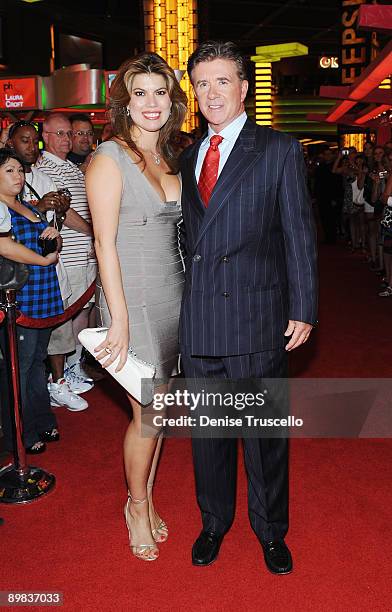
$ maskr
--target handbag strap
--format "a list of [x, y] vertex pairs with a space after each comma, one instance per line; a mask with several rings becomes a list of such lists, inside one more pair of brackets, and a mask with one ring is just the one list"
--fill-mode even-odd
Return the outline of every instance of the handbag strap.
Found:
[[33, 187], [27, 180], [25, 180], [25, 184], [29, 189], [33, 195], [37, 198], [38, 202], [41, 198], [41, 197]]
[[[50, 223], [53, 227], [59, 231], [61, 231], [60, 230], [62, 226], [62, 217], [57, 215], [56, 211], [54, 211], [54, 214], [53, 219]], [[41, 197], [29, 182], [25, 180], [25, 184], [29, 189], [34, 196], [40, 201]], [[45, 221], [47, 222], [46, 215], [40, 211], [36, 208], [34, 208], [36, 209], [42, 220], [43, 215], [45, 217]]]

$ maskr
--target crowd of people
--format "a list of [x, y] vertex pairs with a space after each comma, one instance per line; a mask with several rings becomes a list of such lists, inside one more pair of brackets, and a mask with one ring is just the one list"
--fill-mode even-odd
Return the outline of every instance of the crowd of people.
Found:
[[[19, 309], [25, 315], [39, 319], [59, 314], [79, 299], [95, 280], [97, 268], [93, 245], [91, 219], [86, 195], [84, 174], [92, 152], [94, 137], [94, 128], [88, 115], [79, 114], [68, 117], [59, 113], [47, 114], [42, 126], [43, 152], [39, 149], [40, 135], [35, 124], [29, 121], [17, 121], [2, 131], [0, 139], [0, 190], [2, 206], [0, 233], [0, 254], [16, 261], [28, 263], [30, 272], [28, 282], [17, 295]], [[77, 338], [79, 330], [95, 324], [91, 300], [75, 317], [53, 328], [26, 328], [17, 326], [21, 392], [24, 426], [24, 444], [29, 454], [45, 452], [47, 442], [58, 440], [60, 435], [52, 408], [62, 406], [74, 411], [86, 410], [88, 401], [80, 395], [93, 388], [93, 380], [84, 370], [82, 360], [82, 348]], [[6, 393], [2, 397], [2, 422], [6, 449], [11, 447], [11, 428]], [[7, 387], [4, 366], [1, 370], [3, 389]], [[1, 343], [4, 349], [4, 332]], [[47, 357], [48, 372], [44, 363]]]
[[352, 253], [363, 254], [371, 270], [381, 276], [381, 286], [378, 293], [379, 297], [392, 297], [392, 142], [388, 141], [383, 146], [366, 142], [361, 152], [354, 147], [344, 148], [336, 152], [327, 146], [315, 157], [308, 162], [310, 184], [312, 193], [316, 202], [325, 244], [334, 244], [338, 240], [346, 241]]
[[[60, 314], [78, 300], [96, 279], [97, 267], [93, 244], [93, 234], [85, 184], [85, 172], [91, 160], [95, 138], [94, 127], [88, 114], [78, 113], [67, 116], [61, 113], [49, 113], [43, 121], [41, 135], [35, 122], [22, 120], [11, 124], [0, 134], [0, 255], [26, 263], [30, 266], [30, 278], [23, 290], [18, 294], [18, 308], [27, 316], [43, 318]], [[45, 452], [47, 442], [59, 440], [60, 435], [52, 408], [63, 406], [74, 413], [88, 408], [88, 401], [83, 395], [94, 387], [94, 368], [85, 368], [85, 352], [78, 340], [78, 334], [83, 328], [96, 326], [94, 296], [77, 315], [54, 328], [30, 329], [18, 326], [18, 343], [21, 383], [21, 398], [24, 421], [24, 443], [29, 455]], [[11, 450], [11, 426], [6, 394], [2, 394], [2, 423], [6, 449]], [[194, 140], [179, 130], [173, 138], [173, 147], [178, 153]], [[112, 123], [106, 123], [102, 129], [101, 142], [109, 141], [113, 135]], [[39, 291], [41, 295], [39, 307], [23, 296]], [[5, 386], [6, 368], [0, 367], [0, 375]], [[31, 251], [28, 255], [20, 250], [22, 244]], [[10, 189], [8, 177], [17, 176]], [[40, 137], [45, 145], [42, 152], [39, 147]], [[4, 351], [4, 332], [0, 339]], [[52, 253], [48, 253], [50, 243]]]

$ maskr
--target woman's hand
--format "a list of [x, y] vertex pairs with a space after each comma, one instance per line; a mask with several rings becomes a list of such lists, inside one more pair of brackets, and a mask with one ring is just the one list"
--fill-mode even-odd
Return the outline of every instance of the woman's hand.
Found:
[[95, 348], [96, 358], [100, 361], [107, 357], [106, 361], [101, 363], [102, 367], [106, 368], [114, 362], [120, 355], [120, 359], [115, 371], [118, 372], [124, 367], [127, 359], [129, 344], [129, 337], [128, 320], [118, 322], [113, 322], [108, 332], [105, 340]]
[[54, 252], [49, 254], [44, 257], [47, 263], [45, 264], [48, 266], [57, 264], [58, 260], [58, 252], [56, 251]]
[[43, 231], [40, 236], [40, 238], [45, 239], [56, 239], [60, 237], [60, 235], [59, 231], [55, 228], [51, 226], [47, 226]]

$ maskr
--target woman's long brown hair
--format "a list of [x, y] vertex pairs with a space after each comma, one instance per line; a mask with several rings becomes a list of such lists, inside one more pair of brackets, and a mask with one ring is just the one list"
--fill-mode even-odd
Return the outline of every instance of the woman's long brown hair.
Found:
[[133, 78], [138, 74], [158, 74], [164, 77], [169, 96], [172, 103], [171, 112], [166, 124], [161, 128], [157, 145], [158, 152], [162, 155], [170, 169], [175, 174], [178, 170], [176, 153], [172, 142], [179, 131], [185, 118], [187, 107], [187, 98], [185, 93], [181, 88], [172, 69], [161, 56], [154, 53], [144, 52], [123, 62], [119, 69], [110, 89], [110, 117], [114, 135], [125, 142], [128, 146], [139, 158], [141, 162], [145, 162], [143, 154], [137, 147], [131, 136], [131, 129], [134, 123], [126, 111], [129, 104]]

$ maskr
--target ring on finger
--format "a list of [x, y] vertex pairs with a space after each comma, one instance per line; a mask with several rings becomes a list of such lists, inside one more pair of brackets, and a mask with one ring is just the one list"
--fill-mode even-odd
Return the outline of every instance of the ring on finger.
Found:
[[112, 352], [112, 350], [110, 348], [106, 347], [104, 348], [106, 349], [104, 349], [106, 353], [111, 354]]

